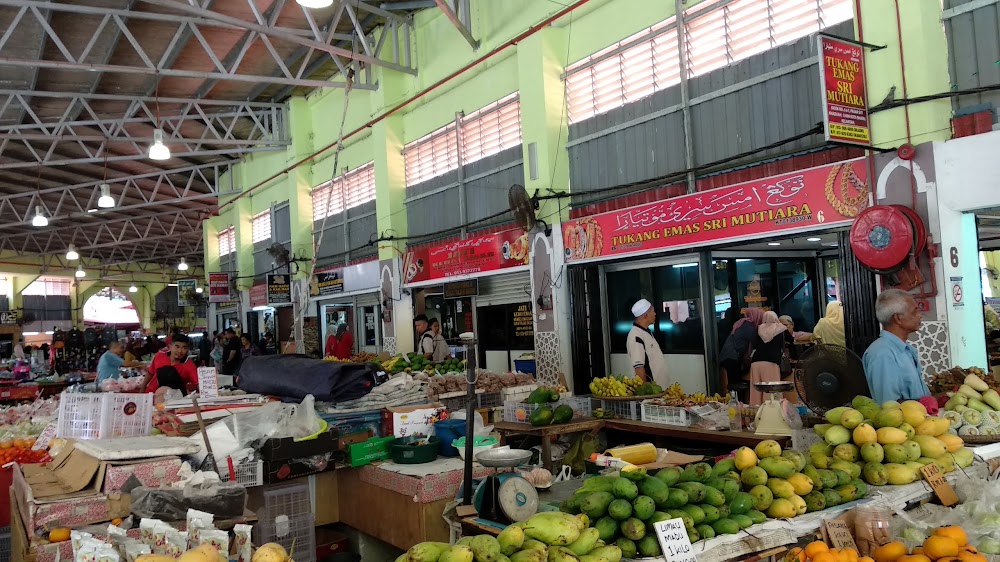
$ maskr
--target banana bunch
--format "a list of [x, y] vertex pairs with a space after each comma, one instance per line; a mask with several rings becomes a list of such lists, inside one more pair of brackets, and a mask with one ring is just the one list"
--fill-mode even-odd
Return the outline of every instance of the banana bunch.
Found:
[[687, 397], [689, 401], [696, 405], [700, 405], [705, 404], [711, 402], [724, 402], [723, 397], [717, 393], [711, 396], [706, 395], [704, 392], [698, 392]]
[[601, 419], [611, 419], [616, 417], [614, 413], [610, 410], [607, 410], [602, 408], [598, 408], [593, 410], [592, 414], [594, 418]]
[[683, 389], [680, 384], [675, 382], [669, 386], [666, 390], [666, 398], [684, 398], [686, 395]]
[[387, 360], [382, 363], [382, 367], [387, 371], [391, 371], [395, 366], [402, 358], [402, 356], [398, 355]]
[[643, 383], [637, 378], [632, 377], [628, 378], [620, 375], [618, 376], [610, 376], [593, 379], [589, 386], [591, 393], [596, 396], [603, 397], [625, 397], [634, 395], [634, 390]]

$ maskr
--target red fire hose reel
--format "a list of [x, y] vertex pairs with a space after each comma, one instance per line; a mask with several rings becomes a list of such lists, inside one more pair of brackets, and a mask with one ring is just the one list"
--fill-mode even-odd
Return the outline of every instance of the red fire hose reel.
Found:
[[927, 239], [927, 229], [921, 218], [913, 209], [900, 205], [876, 205], [863, 210], [855, 220], [850, 232], [850, 241], [853, 252], [861, 264], [877, 273], [887, 276], [890, 283], [906, 290], [924, 283], [915, 259], [926, 249]]

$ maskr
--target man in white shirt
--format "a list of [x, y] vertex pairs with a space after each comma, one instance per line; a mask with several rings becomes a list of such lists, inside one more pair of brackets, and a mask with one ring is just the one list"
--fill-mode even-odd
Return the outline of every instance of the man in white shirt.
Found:
[[632, 306], [631, 311], [635, 319], [633, 326], [628, 334], [626, 348], [636, 375], [639, 379], [645, 382], [652, 381], [664, 388], [670, 385], [666, 365], [666, 361], [657, 341], [649, 329], [656, 319], [656, 312], [651, 303], [645, 299], [641, 299]]
[[26, 361], [27, 359], [23, 344], [24, 342], [23, 338], [19, 338], [17, 344], [14, 346], [12, 356], [13, 359], [21, 361]]

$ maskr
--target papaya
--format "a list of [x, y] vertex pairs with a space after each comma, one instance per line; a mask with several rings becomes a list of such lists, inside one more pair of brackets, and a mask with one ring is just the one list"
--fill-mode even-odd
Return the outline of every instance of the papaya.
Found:
[[544, 404], [548, 403], [550, 398], [548, 390], [543, 388], [538, 388], [530, 393], [525, 402], [531, 404]]
[[553, 412], [553, 416], [552, 423], [559, 424], [567, 423], [572, 420], [574, 413], [572, 407], [563, 403], [557, 407]]

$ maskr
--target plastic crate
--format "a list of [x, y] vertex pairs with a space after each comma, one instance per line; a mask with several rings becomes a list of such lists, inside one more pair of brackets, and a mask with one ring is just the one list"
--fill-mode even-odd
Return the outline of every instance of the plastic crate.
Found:
[[264, 490], [264, 501], [261, 513], [261, 520], [270, 520], [280, 515], [291, 517], [300, 517], [313, 514], [308, 484], [302, 483], [291, 483], [283, 485], [270, 487]]
[[479, 400], [479, 408], [491, 408], [503, 406], [504, 402], [501, 392], [485, 392], [478, 396]]
[[103, 393], [104, 399], [102, 406], [102, 417], [100, 439], [127, 437], [136, 437], [149, 435], [152, 431], [152, 417], [154, 410], [152, 393], [127, 394], [119, 393]]
[[[450, 411], [463, 411], [467, 408], [468, 402], [467, 390], [441, 394], [436, 397], [431, 397], [431, 399], [440, 402]], [[478, 406], [479, 397], [485, 391], [476, 389], [476, 406]]]
[[641, 402], [641, 421], [668, 425], [689, 426], [692, 421], [692, 416], [685, 408], [659, 405], [649, 400]]
[[595, 398], [599, 403], [600, 408], [612, 414], [614, 418], [637, 421], [641, 419], [642, 413], [641, 411], [640, 400], [625, 401], [615, 400], [605, 400]]
[[[233, 466], [233, 471], [235, 474], [235, 481], [245, 487], [254, 487], [264, 485], [264, 461], [260, 460], [251, 460], [242, 462]], [[220, 467], [220, 477], [222, 481], [227, 482], [230, 480], [230, 472], [227, 464], [223, 463]]]
[[525, 400], [530, 394], [532, 392], [538, 388], [538, 384], [528, 384], [519, 386], [503, 388], [501, 391], [501, 399], [504, 404], [509, 401], [512, 402], [519, 402]]
[[[504, 403], [504, 414], [503, 418], [504, 422], [526, 423], [533, 412], [544, 404], [531, 404], [518, 401], [514, 402], [509, 401]], [[592, 413], [591, 401], [589, 397], [565, 397], [554, 403], [547, 404], [554, 408], [560, 405], [568, 405], [572, 407], [574, 411], [574, 418], [583, 417], [590, 417]]]
[[316, 542], [314, 518], [310, 513], [306, 515], [296, 516], [279, 515], [274, 517], [261, 518], [259, 525], [255, 526], [254, 531], [257, 535], [256, 544], [275, 543], [282, 545], [289, 554], [296, 562], [316, 562]]
[[95, 394], [79, 393], [63, 393], [60, 398], [58, 413], [56, 437], [71, 439], [99, 439], [102, 420], [104, 393]]

